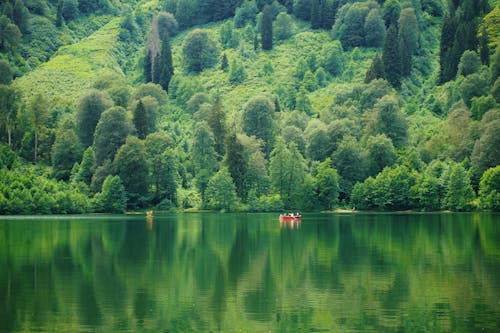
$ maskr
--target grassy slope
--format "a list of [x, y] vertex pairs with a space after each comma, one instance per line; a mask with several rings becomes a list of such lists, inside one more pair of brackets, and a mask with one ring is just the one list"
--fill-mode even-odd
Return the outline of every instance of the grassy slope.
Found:
[[14, 84], [20, 88], [27, 99], [38, 93], [42, 94], [54, 104], [63, 105], [74, 105], [83, 90], [91, 86], [96, 78], [110, 72], [122, 73], [120, 68], [114, 57], [112, 50], [113, 46], [117, 40], [119, 31], [119, 19], [114, 19], [93, 34], [77, 43], [60, 48], [50, 60], [24, 76], [16, 80]]

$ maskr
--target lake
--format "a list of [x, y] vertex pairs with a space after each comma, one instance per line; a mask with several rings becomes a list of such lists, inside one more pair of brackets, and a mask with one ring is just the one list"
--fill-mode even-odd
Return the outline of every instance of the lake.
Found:
[[500, 332], [500, 215], [492, 213], [360, 214], [312, 214], [303, 216], [301, 223], [280, 224], [277, 214], [185, 214], [156, 216], [149, 220], [143, 216], [106, 216], [0, 217], [0, 332], [294, 332]]

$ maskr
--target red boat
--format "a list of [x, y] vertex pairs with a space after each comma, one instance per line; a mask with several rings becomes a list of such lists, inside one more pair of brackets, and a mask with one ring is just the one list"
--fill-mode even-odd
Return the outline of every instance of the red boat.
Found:
[[300, 221], [301, 219], [301, 215], [299, 214], [280, 214], [279, 219], [282, 222]]

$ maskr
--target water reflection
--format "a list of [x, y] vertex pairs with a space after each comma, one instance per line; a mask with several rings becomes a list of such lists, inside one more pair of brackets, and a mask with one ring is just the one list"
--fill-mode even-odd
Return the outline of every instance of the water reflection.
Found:
[[154, 217], [154, 223], [143, 217], [128, 218], [16, 220], [0, 220], [0, 332], [39, 331], [61, 332], [74, 331], [159, 331], [180, 332], [203, 331], [263, 331], [286, 332], [297, 331], [388, 332], [500, 332], [500, 226], [497, 214], [387, 214], [309, 215], [296, 225], [277, 223], [275, 215], [258, 214], [252, 215], [185, 214]]

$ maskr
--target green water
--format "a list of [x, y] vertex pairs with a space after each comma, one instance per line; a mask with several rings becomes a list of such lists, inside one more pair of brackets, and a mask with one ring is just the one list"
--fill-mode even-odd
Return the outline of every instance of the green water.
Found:
[[407, 214], [305, 215], [299, 225], [280, 225], [276, 214], [225, 215], [194, 214], [156, 216], [150, 222], [144, 217], [123, 217], [119, 216], [0, 218], [0, 332], [42, 331], [49, 332], [379, 332], [500, 332], [500, 214]]

